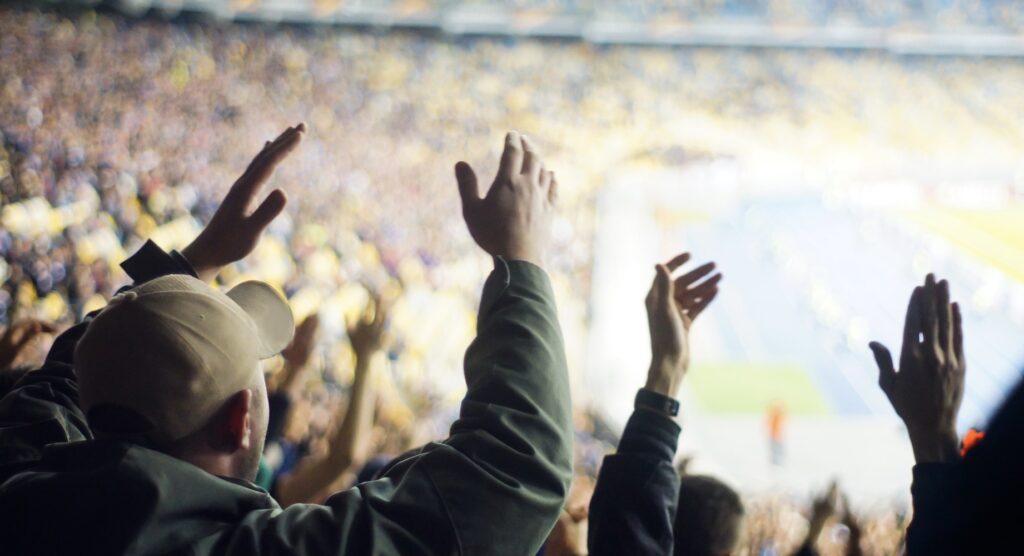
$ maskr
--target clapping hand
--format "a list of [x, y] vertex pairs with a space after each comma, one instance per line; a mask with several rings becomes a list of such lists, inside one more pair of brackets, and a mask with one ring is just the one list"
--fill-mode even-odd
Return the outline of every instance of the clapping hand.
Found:
[[214, 279], [222, 267], [242, 259], [252, 252], [265, 229], [284, 210], [287, 200], [283, 190], [275, 189], [253, 210], [253, 206], [263, 186], [269, 179], [280, 162], [298, 146], [306, 129], [303, 123], [290, 127], [272, 142], [267, 142], [240, 178], [234, 183], [210, 221], [199, 235], [182, 253], [202, 280], [209, 281]]
[[553, 172], [546, 169], [535, 146], [526, 137], [510, 131], [506, 137], [504, 150], [497, 175], [485, 197], [481, 198], [477, 178], [471, 167], [466, 162], [459, 162], [455, 169], [465, 220], [473, 238], [479, 246], [492, 256], [525, 261], [541, 265], [550, 233], [551, 222], [557, 195], [558, 184]]
[[694, 320], [710, 303], [718, 293], [718, 284], [723, 276], [719, 272], [704, 280], [715, 268], [715, 263], [707, 263], [677, 278], [672, 279], [672, 273], [691, 258], [687, 252], [675, 257], [666, 264], [656, 266], [656, 276], [646, 299], [648, 318], [651, 338], [652, 360], [645, 388], [670, 397], [676, 397], [683, 378], [688, 369], [690, 355], [689, 351], [688, 332]]
[[917, 463], [949, 461], [957, 458], [956, 418], [964, 393], [965, 367], [961, 313], [957, 303], [950, 303], [949, 284], [944, 280], [937, 282], [932, 274], [928, 274], [924, 286], [915, 287], [907, 310], [899, 368], [895, 369], [890, 351], [883, 345], [875, 341], [869, 344], [879, 368], [879, 384], [895, 410], [907, 427]]

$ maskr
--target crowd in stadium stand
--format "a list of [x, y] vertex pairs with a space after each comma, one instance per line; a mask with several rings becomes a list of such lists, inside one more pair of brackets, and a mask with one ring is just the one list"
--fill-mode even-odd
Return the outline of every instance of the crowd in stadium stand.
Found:
[[[856, 0], [836, 1], [792, 0], [704, 0], [687, 2], [667, 0], [648, 0], [629, 2], [610, 0], [514, 0], [510, 1], [480, 0], [392, 0], [385, 2], [344, 2], [340, 0], [316, 0], [309, 3], [310, 11], [323, 16], [338, 11], [356, 11], [364, 7], [389, 8], [397, 14], [464, 9], [483, 12], [498, 10], [504, 13], [531, 15], [542, 20], [545, 15], [593, 16], [607, 18], [626, 18], [636, 21], [707, 22], [794, 26], [828, 25], [874, 27], [921, 30], [1019, 30], [1024, 23], [1024, 9], [1018, 3], [1004, 0]], [[261, 8], [275, 9], [272, 3], [253, 0], [231, 4], [232, 8], [258, 13]]]
[[[561, 215], [552, 222], [549, 275], [562, 306], [559, 313], [568, 347], [579, 343], [588, 293], [594, 191], [616, 163], [674, 162], [713, 155], [721, 144], [700, 123], [711, 117], [719, 130], [740, 126], [773, 137], [791, 137], [791, 127], [824, 125], [851, 148], [871, 152], [866, 136], [882, 136], [911, 146], [934, 145], [934, 126], [964, 125], [1013, 149], [1024, 141], [1007, 117], [1024, 108], [1014, 89], [1024, 75], [1024, 64], [950, 61], [928, 69], [869, 55], [673, 51], [481, 41], [458, 45], [414, 35], [132, 21], [91, 13], [70, 17], [7, 9], [0, 11], [0, 320], [5, 329], [0, 365], [20, 369], [19, 379], [45, 355], [56, 329], [64, 330], [104, 306], [131, 278], [118, 265], [151, 239], [166, 251], [185, 249], [214, 214], [229, 187], [261, 145], [291, 114], [307, 114], [306, 142], [280, 170], [276, 181], [290, 184], [288, 210], [271, 225], [251, 257], [223, 269], [218, 280], [225, 287], [256, 278], [284, 292], [299, 325], [294, 345], [268, 363], [271, 417], [261, 485], [288, 502], [321, 502], [327, 494], [382, 473], [393, 456], [446, 435], [466, 388], [458, 374], [465, 347], [474, 338], [479, 285], [489, 273], [461, 219], [449, 162], [465, 159], [475, 167], [494, 166], [500, 154], [490, 145], [506, 128], [519, 127], [541, 142], [546, 160], [559, 170]], [[857, 514], [833, 490], [814, 501], [764, 497], [744, 500], [746, 528], [739, 545], [752, 554], [790, 553], [809, 541], [824, 554], [851, 553], [845, 538], [819, 536], [825, 521], [834, 522], [868, 554], [896, 553], [911, 518], [900, 508]], [[579, 407], [575, 416], [575, 480], [547, 553], [584, 553], [588, 509], [603, 457], [620, 442], [596, 416]], [[1001, 2], [953, 2], [943, 18], [1016, 27], [1024, 14]], [[814, 21], [834, 17], [811, 2], [710, 2], [705, 9], [727, 13], [794, 13]], [[903, 17], [910, 3], [854, 2], [855, 16], [886, 24]], [[903, 81], [899, 95], [877, 104], [859, 93], [894, 79]], [[949, 136], [943, 147], [970, 153], [969, 137]], [[650, 3], [643, 9], [658, 13], [672, 9], [669, 3]], [[923, 115], [921, 105], [946, 117], [940, 124]], [[666, 147], [687, 143], [693, 152]]]
[[[1007, 29], [1019, 29], [1024, 22], [1024, 11], [1018, 3], [993, 0], [936, 1], [932, 2], [863, 0], [846, 1], [780, 0], [715, 0], [695, 2], [652, 1], [634, 2], [617, 2], [605, 0], [581, 1], [571, 0], [554, 4], [566, 11], [593, 11], [597, 13], [630, 15], [636, 17], [675, 17], [698, 21], [709, 19], [723, 21], [735, 20], [792, 25], [855, 24], [867, 26], [915, 26], [927, 28], [1001, 27]], [[551, 8], [553, 3], [540, 0], [520, 0], [512, 3], [518, 7], [538, 9]]]

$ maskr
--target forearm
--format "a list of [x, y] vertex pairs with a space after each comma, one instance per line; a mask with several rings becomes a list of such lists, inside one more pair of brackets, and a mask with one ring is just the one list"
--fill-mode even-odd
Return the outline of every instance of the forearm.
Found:
[[913, 507], [913, 520], [908, 528], [906, 540], [907, 554], [923, 554], [958, 553], [955, 542], [964, 524], [961, 516], [963, 500], [961, 488], [959, 467], [951, 464], [932, 463], [915, 465], [913, 469], [913, 481], [911, 488]]
[[357, 357], [356, 366], [350, 397], [343, 420], [331, 440], [328, 456], [333, 463], [340, 468], [346, 468], [364, 457], [364, 452], [371, 416], [372, 405], [369, 393], [369, 378], [372, 355]]
[[863, 556], [863, 552], [861, 546], [861, 535], [859, 531], [855, 531], [851, 529], [847, 545], [846, 556]]
[[824, 526], [824, 521], [816, 523], [814, 522], [810, 523], [808, 531], [803, 541], [798, 549], [793, 556], [817, 556], [819, 553], [817, 549], [817, 543]]
[[356, 489], [337, 493], [325, 502], [337, 519], [346, 521], [337, 529], [338, 537], [353, 546], [371, 546], [383, 553], [498, 554], [535, 554], [550, 531], [564, 504], [572, 469], [572, 428], [567, 371], [553, 296], [545, 272], [529, 263], [496, 261], [496, 269], [485, 285], [478, 324], [478, 336], [466, 353], [465, 369], [468, 391], [458, 420], [452, 425], [450, 437], [442, 443], [432, 443], [392, 463], [381, 479], [357, 485]]
[[367, 425], [370, 419], [368, 410], [372, 408], [372, 404], [368, 402], [368, 375], [369, 357], [357, 358], [355, 376], [348, 405], [342, 421], [336, 429], [329, 442], [328, 452], [308, 458], [291, 473], [281, 478], [276, 489], [278, 501], [283, 506], [299, 503], [314, 503], [345, 473], [362, 457], [361, 449], [365, 443]]
[[[425, 468], [451, 511], [453, 521], [466, 553], [503, 552], [534, 553], [548, 534], [564, 503], [572, 472], [572, 423], [565, 355], [553, 295], [545, 271], [529, 263], [495, 260], [495, 269], [485, 285], [478, 322], [478, 335], [466, 353], [465, 372], [468, 389], [460, 415], [444, 444], [461, 455], [456, 460], [436, 458]], [[504, 516], [497, 523], [493, 515]]]
[[278, 385], [277, 390], [284, 393], [293, 399], [297, 398], [300, 392], [302, 385], [299, 378], [302, 374], [303, 366], [297, 365], [285, 360], [284, 367], [281, 369], [282, 379]]
[[606, 457], [601, 468], [590, 507], [588, 534], [588, 547], [591, 555], [616, 554], [671, 554], [673, 545], [673, 522], [678, 501], [679, 478], [672, 464], [680, 432], [679, 426], [666, 416], [639, 408], [633, 414], [625, 428], [616, 454]]

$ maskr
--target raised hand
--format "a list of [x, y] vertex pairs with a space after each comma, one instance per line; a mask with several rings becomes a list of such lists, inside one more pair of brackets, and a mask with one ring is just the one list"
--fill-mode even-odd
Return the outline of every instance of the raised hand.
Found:
[[825, 491], [814, 499], [811, 506], [811, 512], [808, 521], [808, 530], [804, 542], [804, 546], [811, 549], [815, 546], [821, 533], [829, 519], [837, 512], [840, 494], [837, 482], [833, 480]]
[[811, 528], [820, 532], [824, 525], [837, 511], [840, 498], [839, 485], [834, 479], [827, 489], [813, 501], [811, 509], [811, 514], [810, 518]]
[[272, 142], [267, 142], [238, 180], [234, 183], [211, 220], [199, 235], [182, 253], [196, 271], [200, 279], [210, 281], [214, 279], [222, 267], [242, 259], [254, 249], [264, 230], [284, 209], [287, 199], [282, 189], [274, 189], [254, 211], [252, 208], [263, 186], [269, 179], [278, 165], [301, 142], [306, 127], [301, 123], [294, 127], [290, 127]]
[[33, 319], [29, 319], [14, 323], [8, 327], [0, 338], [0, 371], [5, 370], [16, 362], [32, 341], [41, 335], [52, 334], [57, 330], [53, 324]]
[[688, 332], [694, 320], [716, 296], [722, 275], [717, 273], [705, 279], [715, 268], [715, 263], [707, 263], [677, 278], [672, 279], [672, 273], [691, 258], [687, 252], [675, 257], [664, 265], [656, 265], [656, 276], [646, 299], [646, 304], [651, 338], [652, 358], [646, 388], [670, 397], [676, 397], [683, 378], [688, 369], [689, 355]]
[[384, 330], [389, 306], [378, 296], [373, 298], [373, 303], [367, 310], [362, 318], [348, 328], [348, 334], [349, 340], [359, 362], [366, 363], [371, 355], [383, 348]]
[[281, 352], [281, 356], [290, 367], [297, 369], [305, 367], [311, 355], [316, 342], [317, 333], [319, 328], [319, 316], [315, 313], [305, 318], [296, 328], [294, 337], [290, 345]]
[[885, 346], [875, 341], [869, 344], [879, 368], [879, 385], [906, 426], [914, 449], [917, 463], [950, 461], [957, 458], [956, 418], [963, 398], [965, 374], [961, 315], [958, 303], [950, 303], [949, 284], [944, 280], [937, 282], [932, 274], [928, 274], [924, 286], [916, 287], [911, 297], [906, 316], [899, 370], [894, 369], [892, 356]]
[[296, 328], [292, 343], [281, 352], [285, 364], [283, 368], [278, 388], [297, 399], [303, 384], [303, 378], [316, 343], [319, 326], [319, 316], [314, 313], [305, 318]]
[[473, 239], [490, 255], [503, 257], [510, 260], [521, 260], [541, 265], [550, 234], [551, 221], [557, 196], [557, 182], [553, 172], [546, 170], [535, 147], [526, 137], [510, 131], [506, 137], [504, 150], [497, 175], [486, 196], [481, 199], [477, 177], [471, 167], [466, 162], [459, 162], [455, 168], [463, 209], [463, 215]]

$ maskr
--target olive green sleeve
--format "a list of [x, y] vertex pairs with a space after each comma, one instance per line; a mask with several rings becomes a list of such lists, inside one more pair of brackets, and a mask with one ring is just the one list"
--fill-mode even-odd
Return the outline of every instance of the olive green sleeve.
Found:
[[333, 495], [324, 505], [294, 505], [287, 509], [252, 513], [240, 526], [217, 540], [214, 550], [222, 553], [395, 554], [490, 554], [535, 555], [555, 522], [564, 503], [572, 471], [572, 424], [565, 354], [552, 291], [545, 272], [532, 264], [495, 259], [496, 268], [486, 282], [478, 322], [478, 335], [466, 353], [465, 370], [468, 392], [446, 441], [431, 444], [393, 465], [382, 478]]

